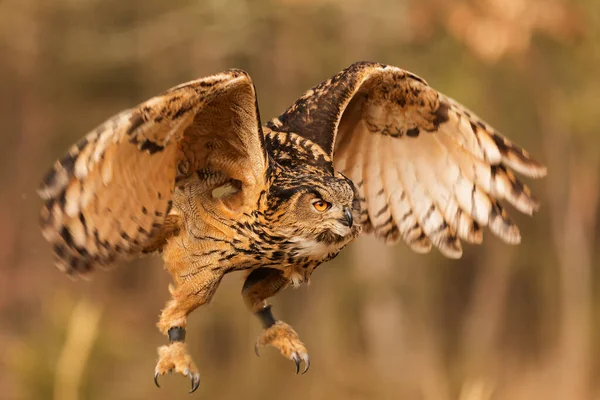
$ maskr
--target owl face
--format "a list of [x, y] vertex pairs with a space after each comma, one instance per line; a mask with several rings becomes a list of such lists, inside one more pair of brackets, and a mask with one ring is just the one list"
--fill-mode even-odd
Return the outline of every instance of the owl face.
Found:
[[290, 242], [301, 243], [310, 247], [310, 244], [339, 245], [341, 246], [360, 232], [360, 227], [355, 223], [358, 219], [360, 210], [355, 188], [352, 182], [341, 174], [334, 175], [328, 174], [310, 174], [302, 176], [296, 176], [292, 179], [282, 179], [273, 185], [269, 198], [269, 208], [275, 211], [271, 220], [273, 230], [277, 233], [291, 238]]

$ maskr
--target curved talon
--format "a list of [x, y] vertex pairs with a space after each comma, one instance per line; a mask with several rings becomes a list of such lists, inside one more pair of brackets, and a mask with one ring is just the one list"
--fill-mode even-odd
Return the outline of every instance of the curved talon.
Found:
[[260, 357], [259, 350], [259, 346], [258, 342], [256, 343], [255, 344], [254, 348], [255, 354], [259, 357]]
[[302, 373], [303, 376], [309, 369], [310, 367], [310, 360], [309, 356], [305, 354], [303, 357], [304, 363], [305, 363], [305, 367]]
[[200, 382], [200, 377], [199, 375], [195, 375], [191, 373], [188, 373], [188, 377], [190, 378], [191, 382], [191, 389], [189, 392], [190, 394], [194, 392], [198, 389]]
[[192, 393], [198, 389], [200, 381], [200, 375], [196, 367], [188, 353], [185, 344], [181, 342], [173, 342], [168, 345], [159, 347], [158, 350], [159, 359], [156, 366], [154, 379], [156, 386], [160, 388], [158, 381], [159, 377], [168, 373], [170, 375], [174, 372], [180, 374], [189, 378], [191, 382], [191, 388], [190, 393]]
[[302, 362], [305, 362], [302, 370], [302, 374], [306, 373], [310, 367], [310, 360], [305, 345], [300, 341], [296, 332], [288, 324], [278, 321], [267, 328], [265, 328], [255, 344], [255, 354], [260, 357], [259, 351], [259, 347], [269, 345], [278, 349], [281, 354], [294, 362], [296, 369], [296, 375], [300, 375]]
[[300, 359], [296, 353], [294, 353], [292, 357], [293, 361], [295, 362], [296, 368], [296, 376], [299, 373], [300, 369]]

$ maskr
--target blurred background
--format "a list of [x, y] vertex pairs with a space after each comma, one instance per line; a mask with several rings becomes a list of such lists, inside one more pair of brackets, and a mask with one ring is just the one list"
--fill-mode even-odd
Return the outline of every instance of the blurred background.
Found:
[[293, 325], [308, 346], [313, 366], [307, 375], [295, 377], [293, 364], [271, 349], [263, 349], [261, 359], [254, 356], [253, 343], [261, 328], [241, 300], [242, 275], [232, 273], [224, 281], [211, 304], [194, 312], [189, 320], [188, 341], [203, 378], [196, 398], [227, 399], [422, 399], [426, 400], [537, 399], [600, 399], [600, 218], [599, 214], [600, 152], [600, 4], [597, 0], [342, 0], [143, 0], [0, 0], [0, 245], [0, 399], [188, 399], [189, 382], [180, 376], [164, 377], [158, 390], [152, 380], [158, 346], [166, 342], [154, 326], [168, 295], [169, 278], [158, 258], [149, 258], [94, 275], [91, 281], [71, 281], [53, 266], [50, 247], [42, 238], [37, 223], [41, 202], [34, 191], [43, 174], [68, 146], [109, 116], [179, 83], [233, 67], [246, 69], [255, 80], [264, 121], [280, 113], [307, 89], [360, 59], [397, 65], [424, 77], [434, 87], [460, 101], [549, 166], [548, 178], [530, 183], [543, 205], [533, 218], [511, 213], [522, 229], [523, 243], [514, 248], [487, 234], [483, 246], [466, 246], [462, 260], [446, 260], [435, 251], [425, 256], [411, 253], [405, 245], [389, 247], [364, 237], [314, 274], [311, 285], [282, 293], [273, 300], [275, 315]]

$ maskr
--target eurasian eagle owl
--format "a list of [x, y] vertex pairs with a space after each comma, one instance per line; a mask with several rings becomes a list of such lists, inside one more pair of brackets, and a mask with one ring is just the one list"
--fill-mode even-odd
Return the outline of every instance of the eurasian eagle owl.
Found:
[[225, 273], [241, 270], [249, 272], [241, 293], [249, 309], [259, 317], [264, 327], [256, 346], [273, 345], [305, 372], [310, 365], [307, 350], [292, 327], [274, 318], [266, 300], [287, 286], [306, 282], [317, 265], [334, 257], [362, 231], [371, 232], [389, 244], [403, 240], [412, 249], [423, 254], [435, 246], [447, 257], [458, 258], [462, 253], [461, 242], [481, 243], [483, 226], [509, 244], [519, 243], [521, 234], [498, 202], [503, 199], [527, 215], [538, 209], [538, 202], [509, 169], [533, 178], [544, 177], [547, 169], [457, 102], [430, 88], [424, 80], [399, 68], [368, 62], [356, 63], [308, 91], [280, 116], [261, 126], [255, 89], [247, 73], [235, 69], [180, 85], [109, 119], [70, 148], [46, 176], [38, 192], [45, 202], [40, 219], [44, 237], [52, 243], [58, 267], [70, 275], [87, 274], [95, 267], [158, 251], [175, 283], [170, 287], [172, 296], [161, 314], [158, 326], [170, 343], [159, 348], [154, 380], [172, 370], [190, 377], [193, 392], [199, 386], [199, 373], [185, 346], [186, 317], [195, 308], [210, 301]]

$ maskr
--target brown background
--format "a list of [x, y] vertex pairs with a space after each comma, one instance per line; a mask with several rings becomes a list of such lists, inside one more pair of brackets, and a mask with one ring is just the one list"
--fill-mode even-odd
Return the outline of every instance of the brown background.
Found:
[[293, 364], [269, 349], [258, 359], [252, 349], [260, 325], [245, 309], [240, 297], [241, 275], [227, 277], [212, 303], [191, 315], [188, 337], [191, 349], [203, 378], [196, 398], [299, 399], [597, 399], [600, 395], [599, 185], [600, 181], [600, 5], [597, 0], [413, 0], [330, 0], [143, 0], [2, 0], [0, 6], [0, 399], [187, 399], [188, 382], [178, 376], [163, 379], [160, 391], [152, 382], [156, 346], [165, 343], [153, 325], [167, 297], [168, 276], [157, 259], [147, 259], [94, 275], [92, 282], [71, 282], [52, 266], [50, 247], [41, 237], [36, 221], [40, 202], [34, 190], [43, 173], [70, 144], [107, 117], [176, 84], [233, 67], [246, 69], [255, 80], [264, 121], [282, 111], [305, 90], [357, 60], [371, 60], [399, 66], [423, 76], [431, 85], [462, 102], [548, 165], [549, 178], [530, 183], [543, 205], [534, 219], [511, 212], [523, 230], [522, 246], [510, 247], [488, 234], [483, 246], [468, 246], [461, 261], [446, 260], [435, 251], [425, 257], [413, 254], [403, 245], [388, 248], [371, 238], [362, 238], [334, 261], [316, 271], [311, 286], [287, 291], [274, 299], [276, 315], [294, 325], [310, 349], [313, 365], [307, 376], [295, 377]]

